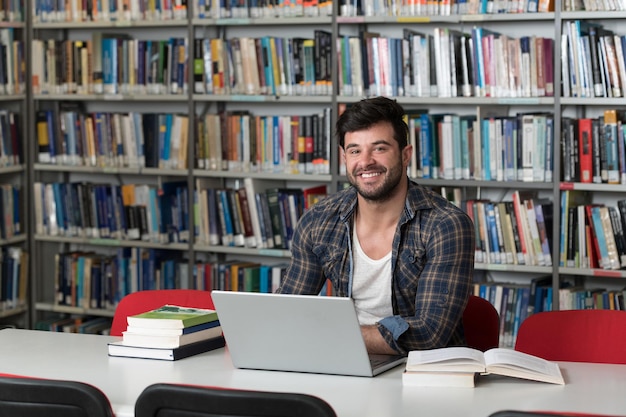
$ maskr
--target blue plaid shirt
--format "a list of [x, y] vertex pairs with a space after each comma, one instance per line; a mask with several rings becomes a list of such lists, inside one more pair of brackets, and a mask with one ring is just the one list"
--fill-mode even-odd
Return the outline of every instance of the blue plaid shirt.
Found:
[[[462, 324], [462, 315], [470, 293], [474, 267], [474, 230], [472, 221], [464, 212], [436, 193], [410, 181], [405, 207], [395, 233], [392, 246], [392, 297], [393, 315], [378, 322], [378, 328], [389, 345], [400, 352], [466, 344]], [[357, 204], [357, 191], [351, 187], [324, 199], [305, 212], [296, 229], [291, 246], [292, 260], [277, 292], [296, 294], [318, 294], [328, 278], [335, 296], [351, 296], [353, 274], [352, 233], [353, 218]]]

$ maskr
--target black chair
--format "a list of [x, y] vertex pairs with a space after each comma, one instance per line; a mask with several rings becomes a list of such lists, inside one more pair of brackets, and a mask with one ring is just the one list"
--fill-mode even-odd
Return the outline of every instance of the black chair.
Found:
[[617, 416], [612, 416], [601, 414], [590, 414], [578, 412], [569, 412], [547, 411], [532, 411], [510, 410], [503, 410], [492, 413], [489, 417], [586, 417], [584, 416], [593, 417], [619, 417]]
[[267, 417], [338, 417], [331, 406], [320, 398], [306, 394], [225, 389], [210, 387], [158, 383], [147, 387], [139, 396], [135, 405], [135, 417], [225, 417], [230, 416]]
[[490, 414], [490, 417], [548, 417], [552, 417], [559, 416], [554, 414], [548, 413], [531, 411], [509, 410], [501, 410]]
[[110, 402], [104, 393], [94, 386], [82, 382], [31, 378], [0, 376], [0, 417], [114, 417]]

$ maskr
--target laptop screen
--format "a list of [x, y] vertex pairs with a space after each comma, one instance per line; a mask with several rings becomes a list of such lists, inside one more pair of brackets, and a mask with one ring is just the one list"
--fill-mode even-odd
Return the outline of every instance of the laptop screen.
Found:
[[[241, 368], [365, 376], [373, 376], [375, 372], [370, 364], [370, 360], [361, 333], [353, 302], [351, 298], [299, 295], [291, 295], [221, 291], [213, 291], [212, 296], [234, 366]], [[403, 363], [403, 358], [395, 357], [397, 364]], [[396, 366], [391, 363], [388, 367]]]

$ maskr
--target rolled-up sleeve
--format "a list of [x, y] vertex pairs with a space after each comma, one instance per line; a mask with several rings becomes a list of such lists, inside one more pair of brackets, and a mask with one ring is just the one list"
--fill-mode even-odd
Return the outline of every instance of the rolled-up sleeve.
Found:
[[379, 322], [379, 329], [389, 344], [401, 353], [413, 350], [426, 349], [465, 344], [461, 322], [464, 309], [468, 299], [473, 279], [474, 261], [474, 232], [472, 220], [459, 209], [443, 211], [422, 221], [422, 237], [426, 236], [427, 240], [423, 242], [424, 248], [424, 259], [423, 268], [417, 278], [417, 285], [413, 306], [398, 297], [397, 315], [385, 318]]

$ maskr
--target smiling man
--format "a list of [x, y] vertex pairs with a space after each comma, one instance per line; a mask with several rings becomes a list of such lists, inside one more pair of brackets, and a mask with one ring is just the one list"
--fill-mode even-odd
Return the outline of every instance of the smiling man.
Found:
[[353, 297], [366, 346], [370, 353], [404, 354], [411, 350], [428, 349], [465, 344], [462, 322], [462, 315], [470, 293], [474, 266], [474, 231], [471, 219], [461, 210], [436, 193], [409, 180], [406, 173], [413, 149], [408, 143], [408, 128], [404, 120], [404, 109], [395, 101], [381, 96], [363, 100], [349, 107], [338, 119], [336, 129], [340, 155], [345, 163], [348, 181], [352, 186], [322, 200], [304, 214], [297, 226], [291, 246], [292, 259], [278, 292], [297, 294], [318, 294], [328, 279], [335, 295]]

